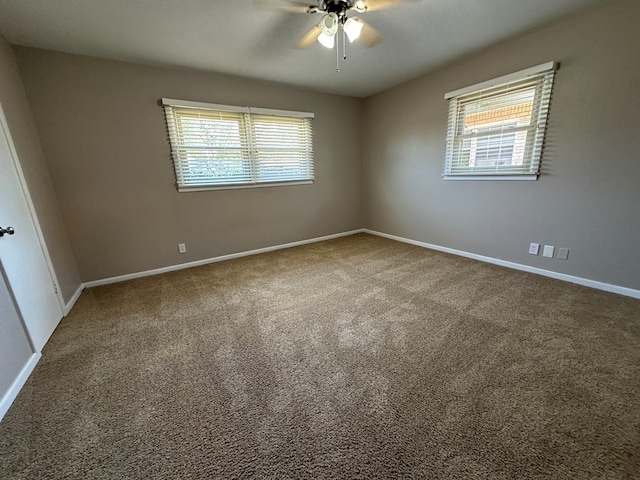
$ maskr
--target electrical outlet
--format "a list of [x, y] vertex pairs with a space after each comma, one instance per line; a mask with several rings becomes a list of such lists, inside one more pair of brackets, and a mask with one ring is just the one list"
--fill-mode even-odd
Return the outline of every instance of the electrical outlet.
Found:
[[181, 243], [179, 244], [178, 245], [178, 249], [180, 254], [186, 253], [186, 245], [185, 243]]
[[568, 260], [569, 250], [568, 248], [559, 248], [557, 258], [561, 260]]
[[539, 249], [540, 245], [537, 243], [530, 243], [529, 252], [527, 253], [534, 255], [538, 255], [539, 253]]
[[543, 255], [544, 257], [553, 258], [554, 254], [555, 247], [550, 245], [545, 245], [543, 249]]

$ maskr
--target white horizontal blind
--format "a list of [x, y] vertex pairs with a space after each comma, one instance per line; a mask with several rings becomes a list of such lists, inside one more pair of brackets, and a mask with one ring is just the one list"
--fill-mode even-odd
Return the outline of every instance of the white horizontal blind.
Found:
[[271, 110], [259, 109], [260, 114], [252, 114], [250, 108], [214, 105], [209, 109], [206, 104], [163, 99], [177, 182], [180, 191], [190, 190], [310, 181], [314, 180], [313, 161], [312, 114]]
[[253, 148], [255, 155], [255, 176], [257, 182], [268, 182], [302, 180], [314, 179], [313, 162], [313, 144], [311, 122], [311, 118], [303, 118], [263, 115], [252, 115], [251, 120]]
[[178, 185], [182, 187], [188, 186], [192, 187], [238, 183], [247, 183], [252, 182], [251, 165], [247, 154], [249, 150], [249, 140], [246, 133], [245, 116], [240, 113], [179, 107], [165, 106], [168, 127]]
[[535, 179], [538, 175], [554, 76], [553, 64], [549, 64], [550, 68], [519, 78], [513, 78], [504, 84], [493, 85], [474, 91], [467, 89], [464, 93], [450, 97], [446, 157], [444, 168], [444, 178], [460, 177], [529, 176]]

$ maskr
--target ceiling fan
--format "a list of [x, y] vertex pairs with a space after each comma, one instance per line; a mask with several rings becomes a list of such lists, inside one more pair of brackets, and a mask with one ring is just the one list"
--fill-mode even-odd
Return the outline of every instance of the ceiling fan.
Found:
[[336, 49], [337, 71], [340, 71], [339, 64], [339, 44], [342, 44], [343, 59], [346, 59], [346, 38], [351, 44], [358, 39], [365, 45], [371, 47], [380, 42], [382, 37], [372, 26], [357, 16], [352, 16], [351, 12], [366, 13], [384, 9], [416, 0], [316, 0], [315, 4], [306, 4], [296, 0], [258, 0], [258, 5], [290, 12], [311, 14], [322, 13], [321, 20], [302, 36], [297, 43], [297, 47], [303, 49], [309, 48], [317, 41], [325, 47], [331, 49], [338, 44]]

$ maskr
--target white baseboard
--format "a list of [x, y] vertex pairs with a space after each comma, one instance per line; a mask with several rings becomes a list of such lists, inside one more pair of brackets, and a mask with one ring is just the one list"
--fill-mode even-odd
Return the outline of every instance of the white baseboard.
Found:
[[37, 352], [31, 356], [9, 389], [0, 400], [0, 422], [2, 420], [31, 374], [41, 357], [41, 353]]
[[165, 273], [188, 268], [195, 267], [217, 262], [279, 250], [314, 243], [352, 235], [364, 232], [363, 228], [350, 231], [288, 243], [241, 252], [216, 257], [150, 270], [87, 282], [83, 284], [82, 288], [87, 288], [115, 283], [138, 278]]
[[609, 292], [640, 299], [640, 290], [633, 289], [561, 273], [556, 272], [503, 260], [445, 247], [409, 239], [368, 229], [362, 229], [363, 232], [382, 237], [426, 248], [456, 255], [518, 270], [536, 274]]
[[71, 298], [66, 304], [64, 308], [63, 315], [67, 316], [77, 301], [85, 287], [85, 285], [84, 284], [80, 284], [75, 292]]
[[110, 284], [124, 281], [208, 264], [242, 257], [259, 254], [352, 235], [359, 233], [366, 233], [418, 246], [473, 259], [480, 261], [540, 275], [626, 296], [640, 299], [640, 290], [615, 285], [525, 265], [437, 245], [363, 228], [320, 237], [231, 254], [150, 270], [88, 282], [81, 285], [65, 308], [66, 314], [71, 308], [84, 288]]

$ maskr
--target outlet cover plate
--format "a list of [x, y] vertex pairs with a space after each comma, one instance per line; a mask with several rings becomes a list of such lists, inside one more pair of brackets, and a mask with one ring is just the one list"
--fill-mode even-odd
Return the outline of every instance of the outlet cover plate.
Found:
[[543, 255], [544, 257], [553, 258], [554, 254], [555, 247], [551, 245], [545, 245], [543, 251]]
[[568, 248], [559, 248], [557, 258], [561, 260], [568, 260], [569, 250]]
[[540, 245], [537, 243], [530, 243], [529, 252], [527, 253], [534, 255], [538, 255], [539, 253], [539, 249]]
[[184, 243], [180, 243], [179, 245], [178, 243], [178, 249], [180, 254], [186, 253], [186, 245]]

